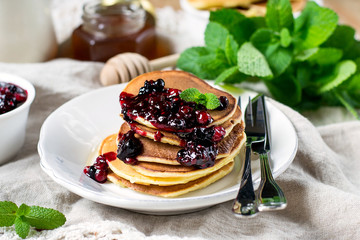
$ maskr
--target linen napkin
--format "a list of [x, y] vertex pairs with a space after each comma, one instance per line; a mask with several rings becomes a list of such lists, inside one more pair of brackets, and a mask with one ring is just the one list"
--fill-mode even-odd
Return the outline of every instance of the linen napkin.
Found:
[[[50, 113], [67, 101], [77, 96], [100, 87], [99, 74], [103, 63], [83, 62], [61, 59], [45, 63], [33, 64], [10, 64], [0, 63], [0, 71], [16, 74], [30, 80], [35, 86], [37, 95], [30, 111], [25, 143], [18, 155], [8, 163], [0, 165], [0, 201], [12, 201], [19, 205], [23, 203], [54, 208], [64, 213], [67, 219], [66, 225], [54, 230], [39, 231], [31, 230], [27, 239], [236, 239], [360, 239], [360, 122], [356, 121], [339, 123], [316, 127], [299, 113], [275, 101], [271, 102], [290, 119], [296, 130], [299, 142], [298, 151], [293, 162], [287, 170], [276, 179], [283, 189], [288, 200], [287, 209], [276, 212], [264, 212], [253, 218], [241, 219], [234, 217], [231, 212], [232, 200], [203, 210], [186, 214], [170, 216], [160, 216], [146, 215], [96, 203], [76, 195], [56, 183], [40, 169], [37, 147], [41, 125]], [[2, 227], [0, 231], [0, 239], [18, 239], [13, 227]]]

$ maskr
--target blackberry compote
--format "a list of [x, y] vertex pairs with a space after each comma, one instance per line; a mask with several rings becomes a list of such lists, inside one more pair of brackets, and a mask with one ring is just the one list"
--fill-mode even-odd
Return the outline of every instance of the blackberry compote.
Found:
[[0, 83], [0, 115], [8, 112], [16, 108], [26, 101], [27, 97], [27, 91], [16, 85], [11, 83], [1, 82]]
[[134, 96], [125, 92], [120, 93], [120, 104], [122, 109], [122, 113], [125, 120], [130, 123], [139, 117], [144, 119], [149, 122], [158, 129], [170, 132], [190, 132], [194, 127], [201, 126], [205, 126], [211, 123], [213, 120], [210, 115], [204, 110], [198, 110], [198, 105], [193, 102], [187, 102], [181, 99], [180, 96], [181, 90], [170, 88], [164, 88], [165, 84], [163, 79], [159, 79], [155, 81], [153, 80], [145, 81], [144, 86], [140, 88], [138, 96]]
[[136, 156], [137, 156], [142, 153], [143, 148], [142, 144], [139, 139], [138, 139], [134, 136], [135, 132], [135, 131], [131, 130], [121, 136], [119, 136], [119, 140], [117, 152], [117, 157], [125, 163], [133, 165], [137, 164], [138, 160], [137, 162]]
[[87, 176], [100, 183], [102, 183], [106, 182], [107, 178], [108, 170], [108, 165], [107, 161], [112, 161], [116, 159], [116, 153], [114, 152], [109, 152], [102, 155], [99, 155], [96, 159], [93, 165], [89, 166], [86, 166], [83, 171]]

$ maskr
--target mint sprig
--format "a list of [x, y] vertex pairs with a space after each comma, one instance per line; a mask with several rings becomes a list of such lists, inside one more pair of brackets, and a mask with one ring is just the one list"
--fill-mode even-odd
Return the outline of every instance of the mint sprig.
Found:
[[[338, 24], [338, 16], [333, 10], [318, 6], [314, 1], [308, 1], [306, 6], [298, 17], [294, 18], [289, 0], [268, 0], [266, 16], [249, 18], [232, 9], [223, 9], [211, 12], [208, 25], [205, 31], [205, 46], [189, 48], [182, 53], [177, 63], [178, 68], [192, 73], [203, 79], [215, 80], [215, 84], [236, 84], [247, 82], [244, 86], [251, 87], [255, 83], [253, 90], [261, 80], [273, 98], [299, 111], [313, 109], [326, 105], [331, 106], [345, 106], [356, 118], [360, 119], [359, 112], [354, 109], [360, 109], [360, 42], [354, 38], [355, 30], [351, 27]], [[199, 101], [203, 101], [204, 97], [199, 97]]]
[[180, 93], [180, 98], [184, 100], [184, 101], [193, 102], [197, 103], [198, 104], [204, 105], [207, 109], [211, 110], [215, 109], [220, 106], [220, 102], [218, 98], [215, 94], [209, 93], [202, 94], [198, 89], [194, 88], [188, 88]]
[[65, 216], [60, 212], [56, 210], [50, 208], [46, 208], [37, 206], [29, 206], [23, 203], [19, 208], [15, 203], [8, 201], [0, 201], [0, 227], [7, 227], [15, 225], [15, 230], [18, 235], [23, 239], [27, 237], [29, 233], [31, 226], [37, 229], [48, 230], [53, 229], [62, 226], [66, 221]]

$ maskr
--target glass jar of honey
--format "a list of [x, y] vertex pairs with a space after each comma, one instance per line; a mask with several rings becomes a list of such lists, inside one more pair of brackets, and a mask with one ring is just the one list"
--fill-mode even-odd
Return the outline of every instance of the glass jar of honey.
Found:
[[100, 61], [104, 62], [115, 55], [125, 52], [136, 52], [150, 59], [156, 58], [156, 50], [155, 21], [153, 16], [143, 8], [139, 0], [94, 0], [85, 4], [83, 8], [83, 23], [73, 31], [72, 40], [73, 58], [80, 60]]

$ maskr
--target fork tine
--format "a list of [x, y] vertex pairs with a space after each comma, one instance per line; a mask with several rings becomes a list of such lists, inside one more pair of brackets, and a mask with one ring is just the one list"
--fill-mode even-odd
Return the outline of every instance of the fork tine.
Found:
[[241, 108], [241, 96], [238, 97], [238, 101], [237, 105]]
[[251, 99], [249, 96], [249, 102], [246, 108], [245, 113], [246, 117], [245, 118], [246, 122], [244, 123], [249, 126], [254, 126], [254, 118]]

